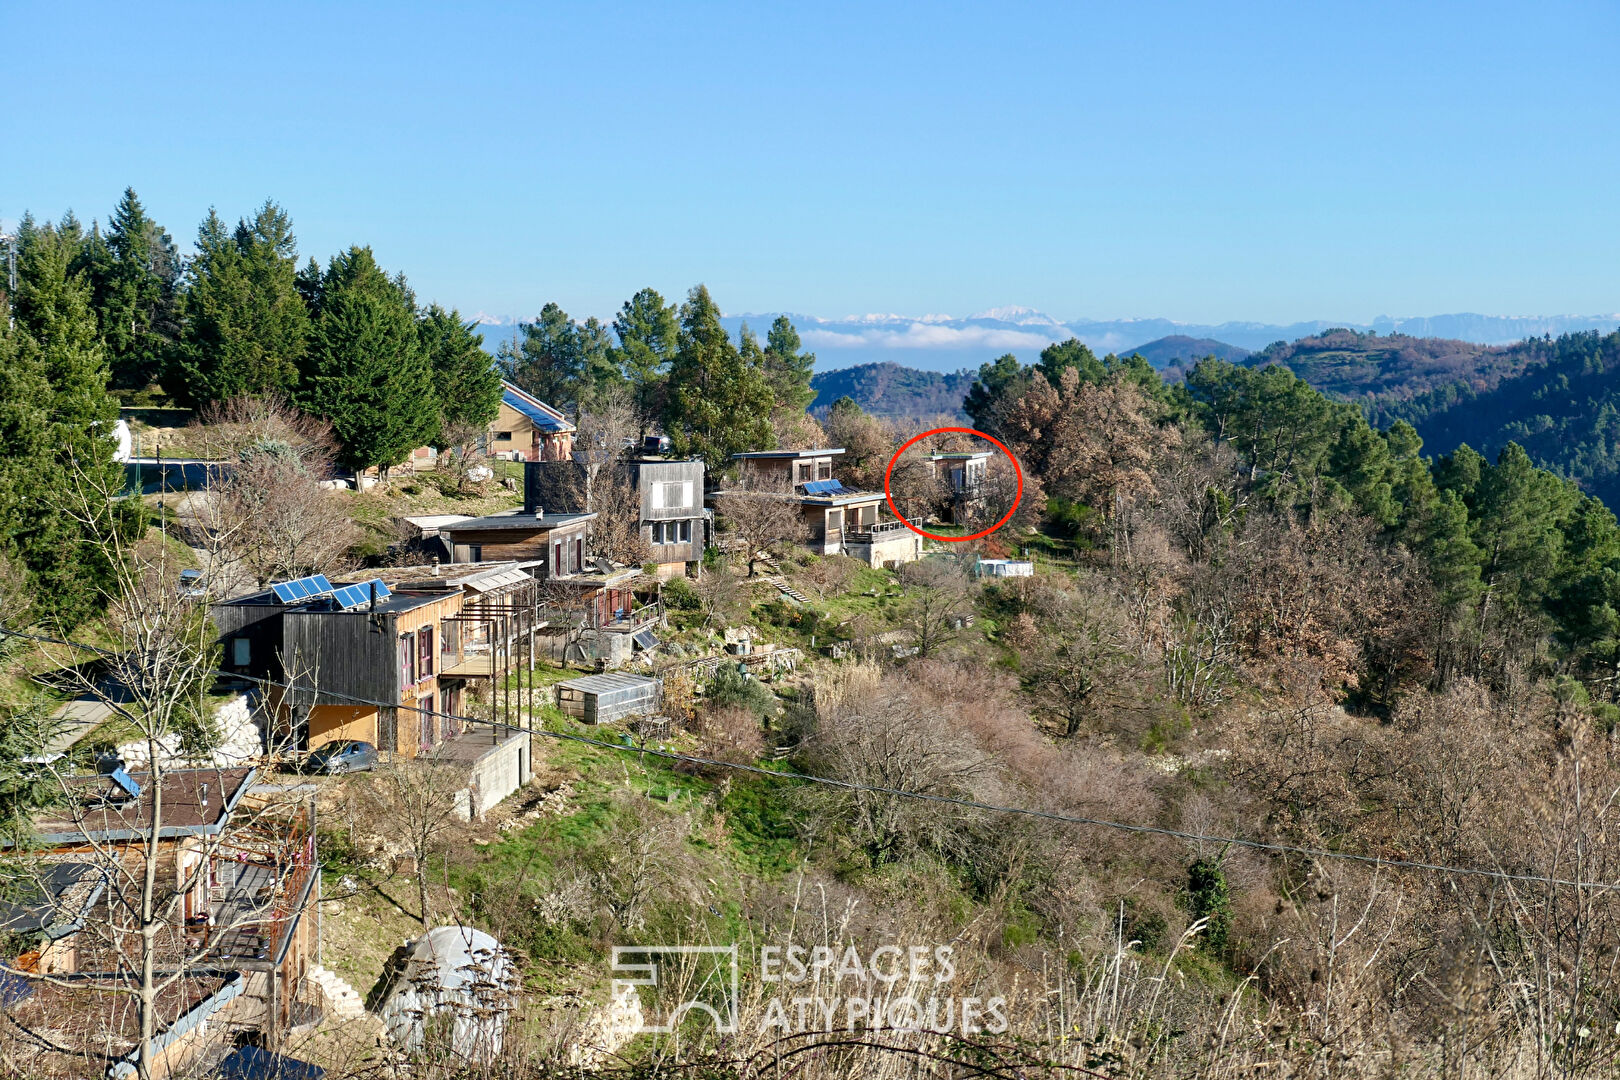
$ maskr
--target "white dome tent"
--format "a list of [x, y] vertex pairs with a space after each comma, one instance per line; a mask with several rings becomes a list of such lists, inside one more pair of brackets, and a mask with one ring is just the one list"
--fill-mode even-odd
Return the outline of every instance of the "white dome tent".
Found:
[[393, 1043], [409, 1052], [445, 1053], [467, 1064], [490, 1065], [499, 1054], [517, 980], [510, 956], [490, 934], [465, 926], [443, 926], [430, 930], [411, 945], [402, 971], [379, 1012]]

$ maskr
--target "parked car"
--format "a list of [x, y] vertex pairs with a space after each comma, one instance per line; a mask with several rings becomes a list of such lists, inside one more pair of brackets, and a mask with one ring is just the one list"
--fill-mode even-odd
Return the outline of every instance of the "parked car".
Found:
[[310, 753], [304, 760], [303, 771], [330, 774], [339, 774], [373, 769], [379, 763], [377, 749], [370, 743], [357, 740], [339, 740], [327, 743]]
[[672, 452], [673, 445], [670, 437], [666, 435], [648, 435], [642, 440], [642, 453], [657, 455], [666, 455]]

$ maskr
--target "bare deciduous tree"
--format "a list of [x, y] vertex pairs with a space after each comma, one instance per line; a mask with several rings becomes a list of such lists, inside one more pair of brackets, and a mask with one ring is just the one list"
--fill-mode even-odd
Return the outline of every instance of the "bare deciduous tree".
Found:
[[335, 447], [330, 425], [299, 413], [278, 399], [236, 398], [207, 412], [204, 438], [213, 458], [221, 462], [211, 490], [200, 502], [202, 529], [226, 540], [218, 545], [221, 564], [209, 570], [221, 578], [234, 569], [259, 584], [315, 573], [333, 573], [353, 565], [349, 553], [362, 535], [349, 516], [341, 494], [321, 487], [332, 476]]
[[424, 928], [430, 925], [431, 916], [427, 878], [431, 858], [444, 852], [472, 811], [470, 801], [477, 794], [469, 789], [469, 770], [458, 762], [431, 756], [415, 759], [399, 758], [380, 767], [365, 779], [364, 796], [380, 835], [396, 838], [414, 864], [419, 920]]
[[932, 657], [959, 635], [966, 617], [971, 613], [974, 587], [961, 568], [952, 561], [933, 558], [903, 565], [897, 573], [907, 593], [907, 606], [900, 624], [920, 658]]
[[754, 481], [723, 492], [716, 500], [716, 509], [724, 535], [739, 547], [747, 561], [748, 575], [752, 576], [761, 551], [805, 541], [808, 531], [799, 502], [789, 493]]

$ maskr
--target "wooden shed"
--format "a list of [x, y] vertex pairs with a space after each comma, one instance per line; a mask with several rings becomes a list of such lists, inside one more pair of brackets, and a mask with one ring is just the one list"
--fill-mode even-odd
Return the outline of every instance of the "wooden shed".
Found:
[[654, 714], [660, 706], [662, 694], [662, 680], [650, 677], [613, 673], [605, 673], [558, 683], [556, 689], [559, 707], [565, 714], [590, 724], [607, 723]]

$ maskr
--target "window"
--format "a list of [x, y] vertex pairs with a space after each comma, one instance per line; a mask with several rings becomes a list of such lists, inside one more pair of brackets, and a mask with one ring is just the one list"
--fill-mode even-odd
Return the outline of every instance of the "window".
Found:
[[399, 639], [399, 647], [402, 684], [408, 686], [413, 685], [416, 681], [414, 638], [415, 634], [407, 633], [401, 635]]
[[832, 466], [830, 460], [818, 462], [817, 469], [817, 478], [823, 480], [831, 479], [832, 475]]
[[811, 463], [803, 462], [795, 464], [795, 482], [799, 483], [805, 482], [813, 478], [811, 473], [812, 467]]
[[561, 577], [563, 573], [563, 551], [562, 544], [559, 542], [553, 545], [554, 559], [554, 576]]
[[583, 569], [584, 565], [583, 550], [583, 537], [575, 539], [575, 548], [574, 557], [576, 569]]
[[248, 666], [251, 662], [251, 640], [245, 637], [238, 637], [232, 640], [232, 665], [240, 667]]
[[679, 522], [679, 543], [691, 543], [691, 521], [687, 520]]
[[431, 677], [434, 673], [434, 629], [430, 626], [424, 626], [418, 630], [418, 669], [422, 678]]
[[511, 442], [513, 438], [513, 433], [509, 431], [498, 431], [495, 435], [496, 442]]

